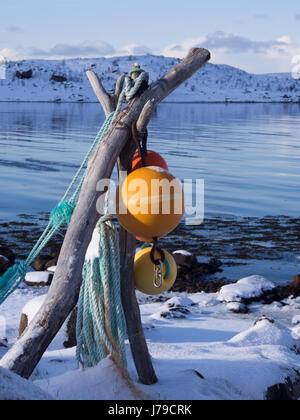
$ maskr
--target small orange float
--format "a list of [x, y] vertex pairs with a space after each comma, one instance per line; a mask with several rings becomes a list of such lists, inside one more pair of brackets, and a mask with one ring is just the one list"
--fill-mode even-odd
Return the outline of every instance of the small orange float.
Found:
[[[169, 169], [167, 164], [164, 158], [158, 153], [154, 151], [150, 150], [147, 151], [146, 161], [146, 165], [147, 167], [152, 166], [160, 167], [168, 171]], [[142, 157], [140, 156], [138, 152], [136, 152], [133, 157], [132, 170], [133, 171], [134, 171], [143, 167]]]

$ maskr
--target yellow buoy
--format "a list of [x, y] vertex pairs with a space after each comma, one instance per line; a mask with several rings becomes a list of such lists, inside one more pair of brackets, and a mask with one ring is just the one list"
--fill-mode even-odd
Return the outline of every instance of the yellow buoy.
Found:
[[158, 167], [145, 167], [136, 170], [130, 174], [123, 183], [121, 187], [117, 189], [116, 200], [116, 207], [118, 220], [122, 227], [135, 236], [144, 238], [149, 241], [153, 238], [165, 236], [176, 228], [179, 224], [184, 214], [184, 193], [180, 181], [167, 171]]
[[[134, 274], [135, 287], [144, 294], [153, 295], [162, 294], [171, 288], [175, 283], [177, 275], [177, 266], [175, 261], [171, 254], [166, 251], [163, 251], [167, 262], [161, 264], [162, 272], [161, 281], [156, 270], [158, 268], [153, 263], [150, 256], [152, 248], [149, 247], [141, 250], [135, 255]], [[158, 251], [155, 251], [154, 255], [155, 259], [159, 259], [160, 255]]]

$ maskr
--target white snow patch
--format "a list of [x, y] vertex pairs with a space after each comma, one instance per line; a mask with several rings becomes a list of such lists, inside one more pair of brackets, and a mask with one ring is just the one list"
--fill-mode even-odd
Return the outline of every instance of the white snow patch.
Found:
[[85, 259], [88, 261], [92, 261], [95, 259], [100, 257], [99, 251], [100, 235], [99, 229], [97, 225], [96, 228], [94, 230], [92, 238], [86, 253]]
[[193, 256], [193, 254], [187, 251], [183, 250], [176, 250], [178, 251], [174, 251], [173, 254], [174, 256], [174, 254], [178, 254], [186, 256]]
[[42, 306], [45, 300], [47, 295], [46, 294], [41, 296], [40, 296], [33, 299], [28, 302], [24, 307], [22, 311], [22, 313], [26, 315], [29, 323], [31, 322], [39, 310]]
[[273, 289], [276, 287], [273, 283], [261, 276], [256, 275], [247, 277], [238, 281], [237, 283], [224, 286], [220, 291], [218, 296], [218, 300], [222, 302], [239, 302], [247, 298], [253, 298], [261, 296], [265, 292]]
[[85, 370], [75, 370], [54, 378], [50, 378], [45, 381], [34, 382], [58, 400], [134, 400], [141, 399], [142, 393], [135, 389], [131, 389], [128, 383], [118, 368], [110, 358], [105, 358], [97, 367]]
[[49, 272], [45, 271], [38, 271], [34, 272], [31, 272], [27, 273], [25, 279], [27, 283], [37, 283], [35, 284], [42, 283], [47, 284], [49, 277]]
[[4, 401], [11, 400], [21, 400], [25, 401], [42, 400], [52, 400], [52, 398], [45, 392], [31, 382], [24, 379], [1, 367], [0, 368], [0, 400]]

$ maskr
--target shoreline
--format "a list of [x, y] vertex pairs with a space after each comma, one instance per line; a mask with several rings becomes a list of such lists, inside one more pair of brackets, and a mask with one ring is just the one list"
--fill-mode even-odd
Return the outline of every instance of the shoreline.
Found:
[[[296, 101], [241, 101], [236, 101], [232, 100], [228, 101], [172, 101], [164, 101], [160, 104], [182, 104], [180, 105], [187, 104], [226, 104], [224, 105], [233, 104], [287, 104], [300, 105], [300, 100]], [[15, 103], [26, 104], [34, 103], [57, 104], [99, 104], [99, 101], [66, 101], [58, 100], [60, 101], [55, 100], [51, 101], [33, 101], [11, 100], [6, 100], [4, 101], [0, 100], [0, 103], [12, 103], [17, 104]]]
[[[262, 275], [277, 284], [284, 286], [289, 284], [293, 276], [300, 274], [300, 218], [284, 216], [245, 217], [211, 216], [206, 218], [203, 224], [199, 226], [191, 226], [182, 224], [167, 237], [160, 240], [160, 245], [170, 252], [181, 250], [187, 251], [195, 256], [200, 264], [206, 264], [213, 260], [222, 262], [221, 271], [208, 277], [207, 281], [232, 283], [250, 275]], [[6, 246], [16, 253], [16, 259], [23, 259], [27, 256], [42, 232], [47, 223], [48, 217], [47, 213], [39, 213], [35, 215], [27, 215], [23, 214], [11, 221], [0, 220], [0, 246]], [[56, 239], [50, 242], [45, 252], [52, 247], [60, 246], [63, 240], [59, 234]], [[138, 247], [143, 244], [138, 243]]]

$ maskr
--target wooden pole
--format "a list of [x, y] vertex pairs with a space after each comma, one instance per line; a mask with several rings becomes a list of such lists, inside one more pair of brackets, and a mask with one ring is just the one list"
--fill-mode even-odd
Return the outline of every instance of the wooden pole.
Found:
[[[99, 198], [96, 187], [99, 180], [110, 178], [114, 167], [129, 138], [132, 123], [138, 120], [138, 128], [146, 127], [156, 106], [175, 89], [189, 78], [210, 59], [210, 53], [204, 49], [193, 49], [184, 60], [137, 98], [133, 99], [123, 111], [104, 137], [101, 144], [90, 159], [86, 178], [81, 191], [78, 203], [72, 218], [63, 244], [54, 278], [45, 302], [33, 320], [20, 338], [1, 360], [0, 365], [26, 378], [30, 377], [34, 369], [76, 304], [78, 300], [82, 279], [82, 270], [86, 252], [92, 236], [93, 231], [100, 216], [96, 208], [96, 204]], [[145, 378], [145, 382], [151, 383], [151, 378]]]

